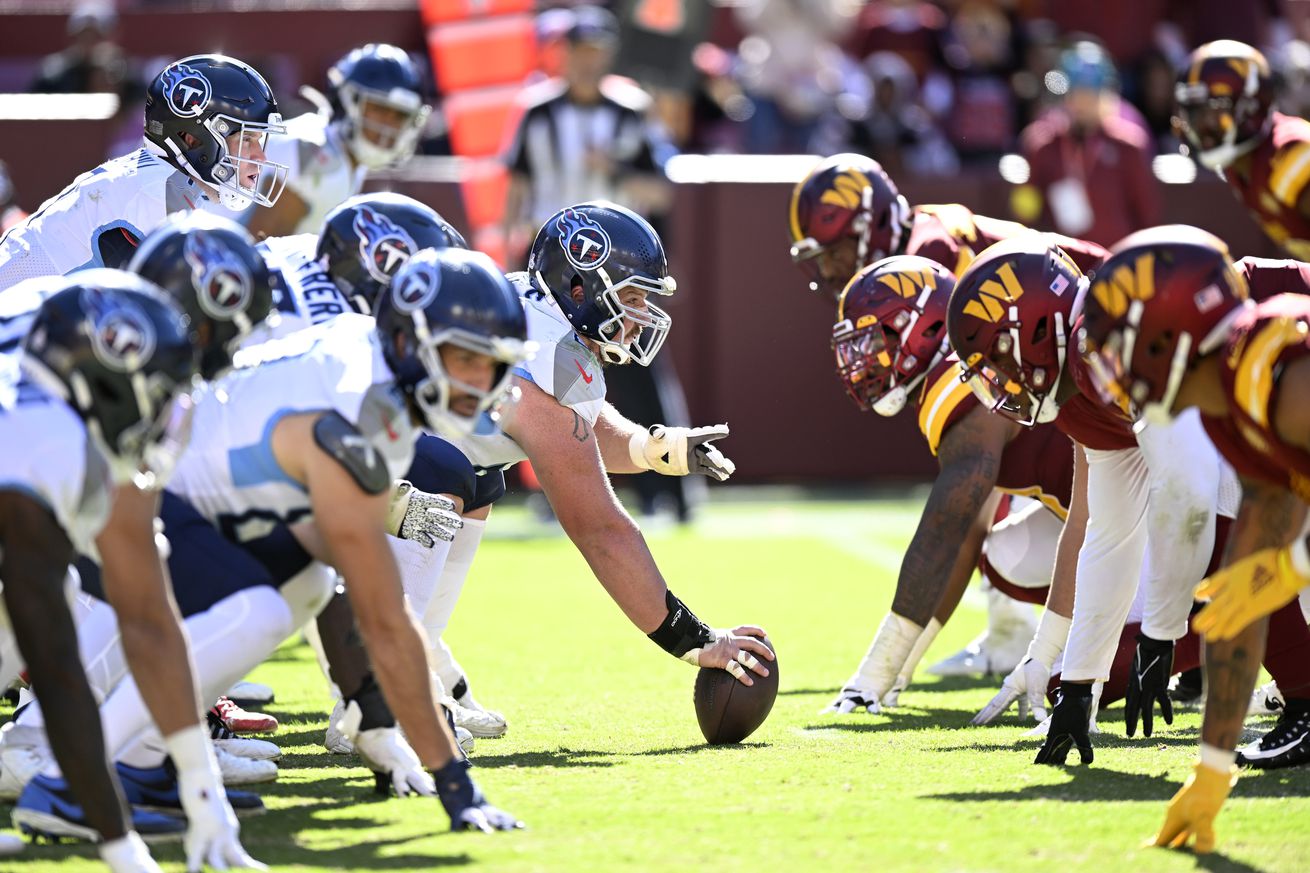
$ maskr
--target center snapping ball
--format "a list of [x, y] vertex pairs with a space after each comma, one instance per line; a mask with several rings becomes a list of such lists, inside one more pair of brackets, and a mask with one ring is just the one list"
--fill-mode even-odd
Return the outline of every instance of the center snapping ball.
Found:
[[764, 677], [752, 671], [748, 671], [755, 684], [747, 687], [722, 668], [700, 668], [694, 687], [694, 704], [701, 732], [710, 745], [740, 743], [763, 724], [770, 712], [778, 692], [778, 665], [775, 648], [767, 637], [763, 640], [775, 655], [775, 661], [761, 661], [769, 670], [769, 676]]

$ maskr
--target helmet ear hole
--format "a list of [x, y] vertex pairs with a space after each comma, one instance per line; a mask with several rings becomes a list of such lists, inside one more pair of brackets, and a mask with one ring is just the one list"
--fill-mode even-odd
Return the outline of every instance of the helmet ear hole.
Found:
[[1033, 331], [1032, 340], [1035, 343], [1039, 343], [1045, 340], [1048, 330], [1047, 319], [1043, 316], [1037, 323]]
[[1147, 352], [1151, 357], [1172, 356], [1173, 351], [1176, 344], [1176, 337], [1174, 331], [1162, 331], [1147, 347]]

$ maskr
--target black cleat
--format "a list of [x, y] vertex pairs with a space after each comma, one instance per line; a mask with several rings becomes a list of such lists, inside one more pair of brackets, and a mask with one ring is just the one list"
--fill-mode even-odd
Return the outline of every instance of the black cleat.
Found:
[[1261, 769], [1278, 769], [1299, 766], [1310, 761], [1310, 699], [1296, 699], [1288, 698], [1276, 725], [1260, 739], [1237, 751], [1237, 765]]

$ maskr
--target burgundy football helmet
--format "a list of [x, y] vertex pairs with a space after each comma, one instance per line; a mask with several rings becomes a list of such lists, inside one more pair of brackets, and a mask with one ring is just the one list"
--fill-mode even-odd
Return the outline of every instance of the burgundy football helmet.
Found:
[[1177, 107], [1176, 124], [1200, 163], [1210, 169], [1223, 169], [1255, 147], [1269, 131], [1274, 90], [1269, 64], [1262, 53], [1249, 45], [1233, 40], [1219, 40], [1201, 46], [1193, 51], [1177, 80], [1175, 94]]
[[945, 327], [948, 300], [956, 283], [953, 274], [937, 263], [921, 257], [904, 255], [887, 258], [864, 269], [847, 286], [840, 297], [837, 322], [832, 329], [832, 343], [838, 374], [851, 400], [863, 411], [871, 409], [884, 416], [894, 416], [902, 410], [910, 393], [949, 350]]
[[861, 155], [846, 153], [825, 158], [794, 188], [790, 206], [791, 258], [810, 280], [810, 289], [836, 297], [857, 271], [874, 262], [902, 251], [910, 218], [910, 206], [877, 162]]
[[1207, 232], [1187, 225], [1167, 225], [1136, 232], [1118, 243], [1090, 286], [1078, 343], [1104, 401], [1126, 408], [1135, 419], [1167, 421], [1186, 371], [1199, 357], [1215, 351], [1226, 339], [1228, 327], [1245, 306], [1249, 295], [1246, 281], [1231, 259], [1223, 241]]
[[1002, 241], [985, 250], [961, 276], [949, 301], [947, 322], [949, 338], [971, 388], [986, 406], [1025, 426], [1051, 422], [1058, 414], [1057, 390], [1065, 367], [1069, 334], [1088, 282], [1071, 258], [1046, 234], [1031, 233]]

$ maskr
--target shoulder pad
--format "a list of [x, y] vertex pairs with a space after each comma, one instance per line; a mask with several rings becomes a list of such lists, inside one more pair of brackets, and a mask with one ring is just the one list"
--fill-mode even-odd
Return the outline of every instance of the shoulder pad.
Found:
[[955, 358], [951, 357], [941, 363], [928, 374], [924, 381], [919, 407], [918, 421], [921, 432], [927, 441], [931, 453], [936, 456], [943, 436], [949, 427], [979, 404], [967, 382], [961, 382], [959, 364]]
[[313, 431], [315, 442], [348, 472], [365, 493], [375, 496], [384, 493], [390, 488], [392, 480], [384, 459], [370, 441], [339, 413], [332, 411], [321, 416], [314, 424]]

